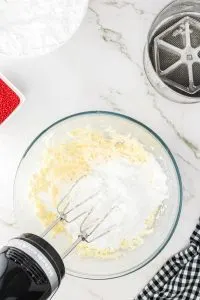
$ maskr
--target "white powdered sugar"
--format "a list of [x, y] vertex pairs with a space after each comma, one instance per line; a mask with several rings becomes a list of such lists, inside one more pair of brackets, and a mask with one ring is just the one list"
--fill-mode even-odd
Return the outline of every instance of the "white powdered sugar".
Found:
[[88, 0], [0, 0], [0, 53], [9, 56], [32, 56], [44, 54], [54, 50], [59, 46], [65, 43], [69, 39], [79, 26], [83, 18], [87, 8]]
[[[84, 207], [79, 208], [80, 211], [76, 210], [76, 215], [83, 211], [90, 211], [91, 207], [96, 207], [87, 225], [94, 220], [101, 218], [113, 207], [114, 208], [112, 212], [95, 233], [94, 237], [112, 227], [112, 231], [108, 234], [94, 241], [93, 246], [99, 249], [103, 249], [107, 248], [114, 249], [120, 249], [121, 245], [124, 240], [131, 245], [131, 241], [135, 238], [139, 237], [147, 228], [145, 223], [151, 215], [153, 225], [156, 217], [155, 212], [159, 210], [164, 200], [168, 199], [168, 193], [167, 178], [163, 170], [154, 157], [151, 154], [147, 162], [140, 164], [134, 164], [123, 158], [108, 161], [93, 168], [93, 172], [80, 182], [76, 191], [73, 197], [73, 206], [80, 201], [80, 194], [82, 199], [86, 199], [89, 195], [96, 195], [90, 201], [86, 203]], [[74, 240], [79, 232], [81, 220], [79, 219], [75, 222], [71, 223], [68, 229]]]
[[[57, 216], [56, 209], [58, 204], [60, 214], [66, 206], [65, 210], [67, 222], [62, 222], [53, 231], [54, 237], [63, 232], [70, 243], [76, 240], [81, 232], [93, 233], [90, 237], [91, 243], [82, 242], [77, 248], [78, 254], [85, 257], [109, 258], [119, 256], [129, 250], [133, 250], [142, 245], [146, 237], [156, 231], [157, 221], [162, 214], [169, 198], [169, 185], [168, 178], [162, 166], [161, 159], [157, 160], [153, 154], [145, 149], [141, 143], [131, 136], [125, 137], [120, 135], [104, 136], [100, 132], [87, 129], [77, 129], [71, 132], [71, 139], [56, 146], [52, 145], [44, 152], [41, 167], [33, 176], [30, 187], [30, 196], [36, 208], [36, 214], [45, 226], [49, 226]], [[103, 220], [102, 224], [96, 228], [99, 220]], [[102, 236], [105, 231], [109, 233]]]

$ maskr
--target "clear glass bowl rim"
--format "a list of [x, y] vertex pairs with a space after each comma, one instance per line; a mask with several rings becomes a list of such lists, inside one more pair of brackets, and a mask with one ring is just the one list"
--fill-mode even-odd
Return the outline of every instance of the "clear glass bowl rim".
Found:
[[[104, 280], [118, 278], [131, 274], [142, 268], [148, 264], [158, 256], [168, 243], [173, 235], [177, 226], [180, 216], [182, 207], [183, 195], [182, 181], [179, 169], [175, 159], [172, 153], [161, 137], [150, 128], [146, 125], [139, 121], [129, 116], [123, 114], [110, 111], [96, 110], [92, 111], [85, 111], [73, 114], [60, 119], [56, 121], [46, 128], [36, 136], [27, 148], [24, 153], [20, 161], [16, 172], [14, 184], [14, 189], [17, 177], [21, 164], [27, 155], [29, 151], [37, 141], [42, 136], [50, 129], [60, 123], [72, 118], [87, 115], [101, 115], [99, 114], [122, 118], [137, 124], [142, 127], [155, 137], [161, 144], [167, 152], [174, 166], [177, 177], [178, 184], [179, 188], [179, 200], [176, 218], [173, 224], [169, 233], [162, 244], [157, 248], [155, 252], [140, 264], [125, 271], [114, 274], [102, 275], [96, 275], [98, 274], [91, 275], [75, 273], [70, 271], [71, 270], [66, 270], [66, 274], [76, 277], [84, 279], [97, 280]], [[14, 191], [14, 211], [17, 204], [15, 201], [15, 188]]]

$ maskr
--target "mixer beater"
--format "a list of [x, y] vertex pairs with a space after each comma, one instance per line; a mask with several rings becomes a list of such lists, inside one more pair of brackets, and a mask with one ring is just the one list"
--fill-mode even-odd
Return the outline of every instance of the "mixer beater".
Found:
[[[74, 183], [66, 195], [62, 198], [57, 207], [58, 216], [56, 220], [39, 236], [32, 234], [24, 234], [17, 238], [10, 240], [0, 253], [0, 300], [6, 300], [10, 299], [23, 300], [27, 299], [32, 300], [46, 300], [57, 291], [65, 274], [65, 269], [63, 259], [67, 256], [83, 241], [90, 243], [111, 232], [117, 224], [111, 225], [100, 233], [99, 231], [107, 218], [111, 216], [112, 212], [119, 208], [115, 203], [103, 216], [90, 220], [95, 210], [95, 206], [94, 206], [88, 210], [83, 209], [83, 211], [76, 214], [76, 211], [80, 208], [84, 208], [84, 205], [97, 196], [98, 192], [73, 205], [73, 198], [71, 201], [71, 195], [74, 189], [76, 189], [84, 176], [83, 176]], [[56, 226], [60, 222], [65, 222], [69, 224], [79, 219], [81, 219], [80, 226], [80, 230], [77, 238], [67, 250], [61, 255], [44, 239]]]

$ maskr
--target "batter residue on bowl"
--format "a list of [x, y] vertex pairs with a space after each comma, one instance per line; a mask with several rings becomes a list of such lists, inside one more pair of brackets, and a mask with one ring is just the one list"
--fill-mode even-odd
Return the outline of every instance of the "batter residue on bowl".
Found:
[[[163, 203], [168, 197], [168, 193], [167, 178], [160, 164], [152, 154], [144, 149], [143, 145], [133, 137], [120, 135], [115, 133], [109, 129], [104, 133], [86, 128], [74, 130], [68, 134], [68, 137], [60, 144], [47, 147], [44, 152], [41, 167], [32, 177], [30, 187], [30, 196], [35, 206], [37, 215], [46, 228], [56, 217], [56, 207], [60, 200], [67, 192], [72, 184], [84, 175], [71, 195], [71, 200], [73, 205], [94, 194], [94, 197], [82, 207], [77, 210], [76, 214], [80, 213], [80, 210], [90, 210], [92, 206], [96, 206], [92, 218], [103, 216], [111, 207], [115, 207], [111, 215], [105, 221], [97, 233], [97, 235], [111, 226], [114, 226], [112, 231], [108, 234], [96, 240], [90, 244], [83, 242], [78, 246], [77, 251], [79, 255], [92, 257], [107, 258], [115, 257], [123, 253], [128, 250], [133, 250], [143, 244], [146, 237], [150, 235], [155, 229], [155, 223], [158, 216], [163, 207]], [[65, 232], [68, 238], [72, 241], [76, 239], [79, 231], [81, 219], [67, 225], [61, 222], [54, 230], [55, 235]]]

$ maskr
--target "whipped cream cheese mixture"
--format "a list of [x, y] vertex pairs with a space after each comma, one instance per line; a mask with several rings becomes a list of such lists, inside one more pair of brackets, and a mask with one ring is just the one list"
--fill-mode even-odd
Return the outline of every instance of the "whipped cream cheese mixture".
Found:
[[[90, 211], [92, 207], [96, 207], [85, 225], [92, 224], [98, 218], [103, 218], [106, 213], [111, 210], [110, 214], [98, 229], [94, 236], [98, 236], [109, 228], [112, 228], [111, 232], [89, 244], [84, 242], [78, 246], [77, 251], [79, 255], [93, 257], [106, 258], [118, 256], [128, 250], [134, 250], [145, 242], [145, 237], [149, 236], [155, 229], [157, 219], [163, 209], [163, 204], [168, 198], [167, 178], [161, 166], [154, 156], [144, 148], [142, 144], [133, 137], [119, 135], [108, 130], [106, 135], [100, 132], [85, 128], [72, 131], [61, 144], [48, 146], [44, 153], [41, 168], [32, 177], [30, 188], [30, 196], [35, 206], [37, 215], [46, 228], [56, 217], [56, 207], [60, 200], [77, 180], [77, 184], [70, 196], [70, 203], [69, 208], [92, 196], [90, 200], [70, 215], [71, 219], [84, 211]], [[64, 232], [71, 242], [77, 238], [83, 217], [70, 224], [61, 223], [54, 229], [54, 236]]]

